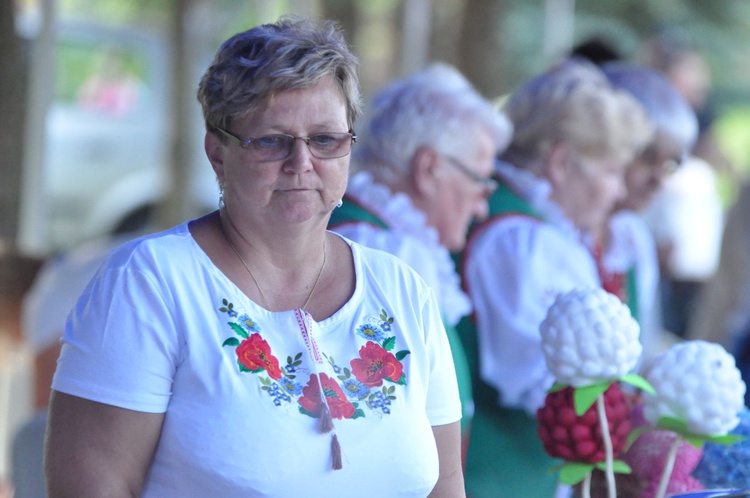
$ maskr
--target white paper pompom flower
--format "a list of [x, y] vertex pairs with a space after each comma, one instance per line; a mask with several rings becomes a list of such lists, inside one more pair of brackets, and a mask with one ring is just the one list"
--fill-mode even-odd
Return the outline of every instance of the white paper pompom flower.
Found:
[[687, 430], [694, 434], [709, 436], [721, 436], [732, 430], [739, 422], [738, 415], [744, 405], [744, 396], [746, 387], [736, 366], [734, 357], [718, 344], [698, 340], [679, 343], [672, 346], [664, 353], [655, 358], [646, 378], [656, 391], [656, 395], [647, 395], [644, 399], [644, 416], [652, 425], [656, 425], [662, 417], [676, 418], [687, 423]]
[[558, 295], [540, 326], [542, 349], [549, 369], [559, 383], [579, 387], [619, 379], [633, 369], [638, 362], [643, 349], [639, 341], [639, 325], [631, 315], [628, 307], [620, 301], [618, 297], [599, 288], [574, 290]]

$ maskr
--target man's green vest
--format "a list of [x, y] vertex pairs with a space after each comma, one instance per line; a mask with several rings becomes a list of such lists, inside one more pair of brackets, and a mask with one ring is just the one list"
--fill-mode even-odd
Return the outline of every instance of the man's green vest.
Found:
[[[469, 368], [463, 348], [455, 327], [446, 322], [443, 316], [443, 321], [448, 337], [452, 353], [459, 389], [459, 393], [462, 405], [462, 415], [461, 426], [463, 434], [467, 434], [470, 427], [473, 410], [471, 379]], [[335, 231], [336, 227], [344, 224], [365, 222], [377, 227], [389, 230], [388, 225], [372, 213], [348, 197], [344, 197], [343, 206], [334, 210], [327, 228]]]

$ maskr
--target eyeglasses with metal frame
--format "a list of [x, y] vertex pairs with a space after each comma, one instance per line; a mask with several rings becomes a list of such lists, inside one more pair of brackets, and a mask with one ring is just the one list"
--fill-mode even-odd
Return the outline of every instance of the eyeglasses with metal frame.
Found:
[[498, 182], [491, 178], [486, 178], [480, 175], [471, 169], [461, 161], [456, 158], [446, 154], [440, 154], [452, 165], [477, 184], [483, 189], [484, 194], [488, 197], [496, 191], [498, 187]]
[[355, 132], [351, 131], [346, 133], [334, 132], [319, 133], [308, 137], [297, 137], [285, 134], [274, 134], [246, 139], [242, 139], [221, 128], [216, 127], [215, 130], [219, 132], [244, 149], [249, 151], [255, 160], [265, 162], [284, 160], [290, 156], [296, 140], [302, 140], [307, 146], [313, 157], [320, 159], [333, 159], [343, 157], [349, 154], [353, 145], [358, 140]]

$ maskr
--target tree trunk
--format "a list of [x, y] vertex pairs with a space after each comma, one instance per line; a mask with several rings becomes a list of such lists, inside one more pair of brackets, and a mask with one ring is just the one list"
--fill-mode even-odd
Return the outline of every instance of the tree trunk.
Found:
[[458, 59], [457, 66], [477, 88], [484, 95], [489, 98], [497, 97], [513, 83], [508, 74], [512, 74], [510, 61], [505, 58], [507, 52], [502, 45], [502, 24], [508, 9], [508, 0], [466, 0], [459, 40]]
[[15, 8], [13, 0], [0, 0], [0, 170], [4, 179], [0, 184], [0, 239], [11, 245], [16, 245], [18, 233], [22, 185], [23, 145], [27, 74], [26, 62], [23, 56], [22, 42], [15, 29]]

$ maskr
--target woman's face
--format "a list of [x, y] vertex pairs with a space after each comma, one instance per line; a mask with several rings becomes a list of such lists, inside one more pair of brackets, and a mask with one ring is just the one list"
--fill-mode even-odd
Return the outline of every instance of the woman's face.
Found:
[[[276, 224], [297, 223], [318, 219], [325, 225], [327, 217], [343, 195], [347, 183], [349, 156], [330, 159], [315, 158], [303, 140], [295, 140], [288, 158], [262, 163], [252, 157], [252, 153], [231, 140], [221, 143], [216, 133], [207, 133], [206, 148], [220, 182], [224, 187], [225, 204], [233, 217], [252, 222]], [[243, 140], [274, 134], [284, 134], [296, 137], [306, 137], [326, 133], [348, 133], [345, 99], [338, 85], [330, 76], [311, 88], [279, 92], [273, 97], [265, 108], [235, 120], [227, 131]]]
[[680, 164], [682, 152], [680, 148], [664, 140], [660, 140], [653, 143], [648, 147], [635, 159], [627, 169], [625, 176], [625, 181], [627, 189], [627, 195], [617, 207], [636, 211], [641, 211], [645, 209], [662, 186], [666, 177], [676, 170]]
[[596, 160], [577, 158], [572, 160], [562, 181], [553, 187], [553, 196], [560, 205], [567, 217], [580, 229], [586, 231], [594, 231], [599, 229], [611, 213], [616, 203], [625, 196], [626, 191], [624, 180], [627, 163], [617, 159], [607, 158]]

